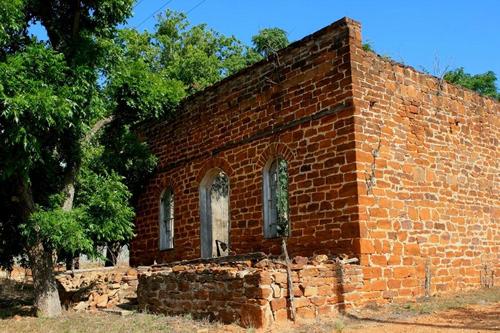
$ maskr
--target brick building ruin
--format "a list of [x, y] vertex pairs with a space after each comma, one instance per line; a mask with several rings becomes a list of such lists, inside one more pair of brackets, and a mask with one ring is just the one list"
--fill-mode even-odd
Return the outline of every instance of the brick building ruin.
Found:
[[291, 256], [344, 255], [358, 258], [359, 283], [353, 303], [393, 301], [420, 296], [500, 284], [500, 269], [499, 124], [500, 103], [370, 52], [363, 50], [359, 22], [344, 18], [292, 44], [268, 59], [257, 63], [187, 99], [174, 118], [143, 126], [139, 131], [159, 158], [159, 166], [138, 200], [135, 238], [131, 245], [131, 265], [146, 265], [190, 259], [258, 252], [281, 254], [280, 239], [276, 237], [279, 217], [275, 177], [282, 164], [287, 181], [288, 206], [284, 213], [288, 222], [288, 248]]

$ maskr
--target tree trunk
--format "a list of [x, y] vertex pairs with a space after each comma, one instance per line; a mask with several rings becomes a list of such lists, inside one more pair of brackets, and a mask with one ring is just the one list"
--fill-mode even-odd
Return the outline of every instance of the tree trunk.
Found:
[[286, 266], [287, 272], [287, 279], [288, 291], [289, 305], [290, 317], [294, 323], [296, 320], [296, 312], [294, 300], [294, 289], [292, 276], [291, 265], [287, 249], [286, 241], [285, 237], [282, 237], [282, 251], [285, 257]]
[[[46, 250], [41, 241], [38, 241], [27, 249], [30, 266], [32, 272], [34, 289], [34, 305], [38, 316], [43, 317], [55, 317], [61, 315], [62, 311], [57, 286], [54, 275], [54, 264], [51, 251]], [[35, 210], [35, 205], [30, 187], [26, 181], [20, 180], [18, 189], [20, 196], [20, 215], [23, 221], [27, 221]]]
[[75, 194], [75, 185], [74, 185], [77, 172], [78, 172], [78, 167], [76, 166], [71, 166], [67, 173], [66, 173], [64, 181], [64, 187], [63, 192], [66, 196], [62, 206], [62, 210], [65, 211], [71, 211], [73, 207], [74, 198]]
[[68, 254], [67, 253], [64, 259], [66, 268], [67, 271], [72, 270], [78, 270], [79, 268], [79, 260], [80, 254], [78, 253], [74, 255]]
[[107, 267], [116, 266], [119, 253], [121, 248], [120, 244], [111, 244], [106, 246], [106, 256], [105, 267]]
[[44, 248], [41, 243], [30, 248], [28, 254], [30, 262], [30, 267], [32, 271], [34, 288], [34, 294], [35, 298], [34, 305], [36, 309], [37, 316], [50, 318], [59, 316], [62, 312], [59, 295], [56, 282], [54, 275], [54, 264], [52, 254]]
[[73, 270], [73, 257], [69, 255], [66, 255], [65, 260], [65, 264], [67, 272], [68, 271]]

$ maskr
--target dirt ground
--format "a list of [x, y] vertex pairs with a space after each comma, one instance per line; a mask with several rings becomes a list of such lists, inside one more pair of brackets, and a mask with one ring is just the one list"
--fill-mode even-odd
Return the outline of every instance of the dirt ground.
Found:
[[[336, 318], [324, 318], [320, 320], [275, 326], [263, 332], [281, 332], [304, 333], [343, 332], [369, 333], [382, 332], [414, 332], [418, 333], [439, 332], [500, 332], [500, 287], [484, 289], [446, 297], [433, 297], [427, 300], [397, 305], [391, 305], [382, 307], [374, 306], [344, 314]], [[190, 316], [174, 317], [131, 312], [126, 315], [120, 315], [100, 312], [86, 313], [65, 312], [61, 318], [47, 319], [33, 317], [30, 296], [30, 286], [4, 280], [0, 282], [0, 333], [44, 333], [101, 332], [105, 333], [132, 332], [178, 332], [195, 333], [218, 332], [256, 332], [255, 328], [244, 329], [236, 325], [226, 325], [205, 321], [193, 320]]]

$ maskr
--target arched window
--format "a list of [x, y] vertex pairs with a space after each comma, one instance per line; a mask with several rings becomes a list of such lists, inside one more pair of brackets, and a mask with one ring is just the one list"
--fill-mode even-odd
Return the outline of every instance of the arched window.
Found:
[[264, 168], [263, 173], [263, 183], [264, 187], [263, 191], [264, 221], [264, 236], [267, 238], [284, 237], [289, 235], [290, 230], [289, 215], [288, 192], [288, 169], [287, 162], [281, 158], [277, 158], [268, 162]]
[[163, 193], [161, 197], [160, 210], [160, 229], [159, 246], [160, 250], [173, 249], [174, 225], [174, 194], [172, 188], [167, 188]]

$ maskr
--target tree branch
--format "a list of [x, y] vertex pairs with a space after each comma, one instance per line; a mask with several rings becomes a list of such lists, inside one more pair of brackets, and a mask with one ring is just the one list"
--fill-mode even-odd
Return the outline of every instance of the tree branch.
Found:
[[80, 0], [75, 0], [74, 16], [73, 20], [72, 35], [72, 39], [75, 40], [77, 39], [79, 33], [80, 27], [80, 10], [81, 12], [80, 5]]
[[113, 122], [116, 118], [115, 114], [110, 116], [102, 119], [95, 123], [91, 130], [87, 133], [84, 139], [84, 142], [87, 143], [104, 127]]
[[[65, 176], [63, 192], [67, 195], [63, 203], [62, 209], [65, 211], [70, 211], [73, 207], [74, 200], [75, 194], [75, 179], [80, 167], [79, 163], [69, 167], [67, 172]], [[117, 118], [113, 115], [102, 119], [95, 123], [91, 130], [87, 133], [84, 139], [83, 143], [87, 143], [105, 126], [109, 124]]]

